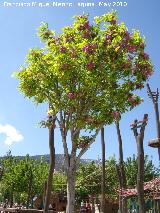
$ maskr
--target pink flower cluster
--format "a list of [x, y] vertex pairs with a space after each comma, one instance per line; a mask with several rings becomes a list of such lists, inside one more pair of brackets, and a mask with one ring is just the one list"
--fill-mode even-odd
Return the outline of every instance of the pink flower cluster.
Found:
[[122, 64], [122, 68], [126, 69], [130, 68], [131, 64], [128, 62], [130, 61], [127, 62]]
[[146, 53], [145, 52], [143, 56], [145, 60], [149, 60], [149, 55]]
[[142, 83], [137, 83], [136, 85], [136, 89], [140, 89], [144, 88], [144, 84]]
[[120, 117], [120, 113], [116, 111], [115, 111], [111, 113], [111, 115], [114, 119], [118, 119]]
[[125, 40], [128, 41], [129, 41], [130, 37], [130, 33], [126, 30], [124, 36]]
[[142, 41], [142, 43], [140, 45], [141, 48], [144, 49], [145, 45]]
[[91, 31], [87, 31], [83, 33], [82, 37], [87, 39], [91, 38], [92, 34]]
[[152, 69], [150, 65], [148, 64], [144, 64], [140, 66], [140, 71], [141, 69], [142, 74], [146, 79], [150, 77], [148, 76], [151, 76], [153, 72], [152, 73]]
[[80, 24], [79, 26], [79, 30], [89, 30], [90, 28], [89, 21], [87, 21], [83, 24]]
[[91, 71], [92, 70], [93, 70], [95, 66], [93, 62], [92, 61], [87, 64], [87, 69]]
[[64, 46], [60, 46], [60, 51], [61, 53], [65, 53], [66, 51], [66, 47]]
[[66, 44], [67, 42], [71, 42], [74, 41], [74, 36], [70, 35], [66, 35], [65, 40]]
[[68, 98], [73, 99], [77, 96], [76, 95], [74, 92], [70, 92], [67, 94]]
[[150, 69], [146, 69], [142, 70], [142, 73], [147, 80], [152, 74], [152, 70]]
[[93, 53], [96, 48], [97, 48], [97, 44], [95, 43], [93, 44], [88, 44], [83, 47], [83, 50], [84, 52], [89, 54]]
[[111, 32], [110, 34], [106, 34], [105, 38], [104, 45], [105, 46], [111, 43], [112, 39], [112, 37]]
[[114, 18], [111, 20], [111, 24], [115, 25], [117, 22]]
[[131, 53], [132, 53], [136, 50], [137, 46], [135, 45], [128, 45], [127, 48], [128, 52]]
[[138, 106], [136, 105], [140, 104], [140, 102], [144, 101], [137, 98], [137, 97], [131, 94], [129, 94], [128, 99], [128, 100], [132, 106]]
[[128, 100], [130, 103], [134, 103], [136, 101], [136, 97], [132, 95], [129, 95]]

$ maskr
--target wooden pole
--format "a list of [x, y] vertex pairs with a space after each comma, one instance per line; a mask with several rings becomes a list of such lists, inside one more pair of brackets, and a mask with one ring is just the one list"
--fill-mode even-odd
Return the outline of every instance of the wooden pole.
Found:
[[102, 127], [101, 130], [101, 139], [102, 155], [102, 181], [101, 190], [102, 194], [101, 201], [101, 212], [104, 213], [105, 213], [105, 147], [104, 132], [104, 127]]
[[[143, 121], [141, 121], [135, 120], [133, 124], [132, 123], [133, 128], [131, 129], [133, 130], [136, 141], [137, 147], [137, 156], [138, 154], [137, 161], [138, 166], [137, 181], [137, 187], [138, 199], [139, 209], [139, 213], [145, 213], [145, 208], [144, 191], [144, 150], [143, 145], [144, 135], [145, 127], [147, 124], [148, 118], [148, 114], [144, 114], [144, 116]], [[140, 128], [140, 133], [138, 133], [138, 128]]]
[[122, 194], [122, 189], [125, 188], [126, 188], [126, 180], [124, 167], [123, 154], [123, 147], [121, 134], [120, 130], [119, 121], [116, 121], [116, 127], [118, 139], [119, 147], [119, 175], [120, 191], [121, 191], [119, 201], [119, 207], [120, 213], [126, 213], [127, 211], [127, 204], [126, 199], [123, 199]]
[[49, 207], [51, 194], [52, 186], [53, 175], [55, 166], [55, 154], [54, 137], [54, 133], [55, 121], [55, 117], [53, 114], [52, 118], [53, 116], [53, 121], [51, 126], [49, 126], [49, 141], [50, 157], [50, 165], [48, 177], [47, 183], [45, 196], [44, 211], [42, 212], [47, 213], [48, 213], [48, 209]]
[[[149, 84], [147, 84], [147, 88], [149, 97], [151, 98], [154, 106], [155, 116], [156, 120], [156, 124], [157, 136], [159, 140], [160, 138], [160, 126], [159, 111], [158, 102], [159, 94], [158, 87], [156, 92], [152, 92], [150, 88]], [[158, 148], [159, 159], [160, 161], [160, 148]]]

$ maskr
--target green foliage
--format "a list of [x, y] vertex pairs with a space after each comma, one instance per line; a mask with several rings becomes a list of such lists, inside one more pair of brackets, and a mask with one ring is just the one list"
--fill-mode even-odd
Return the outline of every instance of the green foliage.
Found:
[[[87, 164], [82, 164], [77, 172], [76, 190], [77, 196], [78, 196], [80, 200], [85, 197], [85, 196], [94, 194], [96, 195], [101, 194], [101, 184], [102, 168], [100, 163], [99, 165], [94, 162], [92, 162]], [[106, 164], [106, 178], [105, 176], [106, 182], [106, 195], [111, 198], [115, 198], [117, 197], [117, 193], [116, 190], [118, 187], [118, 180], [116, 168], [116, 161], [115, 157], [111, 157], [106, 161], [105, 166]]]
[[[128, 157], [125, 163], [125, 168], [127, 180], [127, 185], [130, 187], [135, 187], [136, 185], [138, 169], [137, 162], [137, 158], [134, 154], [133, 157]], [[155, 177], [158, 177], [156, 176], [160, 175], [160, 171], [153, 165], [152, 160], [151, 161], [147, 155], [145, 157], [144, 171], [145, 171], [144, 181], [146, 182], [149, 181]]]
[[[23, 159], [18, 159], [17, 157], [13, 157], [10, 153], [0, 160], [0, 164], [3, 165], [4, 172], [2, 178], [0, 182], [0, 199], [8, 198], [8, 200], [13, 192], [14, 201], [19, 202], [25, 202], [27, 200], [27, 196], [29, 179], [29, 169], [32, 169], [33, 175], [33, 179], [32, 192], [33, 196], [37, 194], [42, 194], [44, 187], [44, 183], [47, 178], [48, 170], [48, 165], [43, 159], [39, 160], [34, 160], [27, 156]], [[101, 194], [101, 165], [94, 162], [85, 164], [81, 164], [77, 172], [76, 177], [76, 199], [80, 201], [89, 195], [94, 194], [98, 195]], [[106, 195], [111, 198], [115, 199], [118, 195], [116, 190], [119, 188], [119, 184], [116, 167], [116, 161], [115, 157], [110, 157], [106, 162]], [[127, 181], [127, 186], [130, 188], [135, 187], [136, 183], [137, 175], [137, 160], [134, 154], [133, 157], [129, 157], [125, 162], [126, 177]], [[60, 172], [56, 172], [53, 177], [53, 181], [52, 190], [57, 192], [62, 191], [66, 192], [67, 181], [67, 177], [64, 173]], [[149, 157], [145, 155], [145, 181], [149, 181], [160, 174], [157, 168], [156, 169]]]
[[106, 192], [107, 196], [114, 199], [117, 198], [117, 191], [116, 191], [119, 186], [117, 171], [116, 167], [116, 163], [117, 163], [114, 155], [113, 157], [111, 157], [107, 160], [106, 161]]
[[61, 191], [66, 192], [67, 190], [67, 178], [65, 174], [61, 172], [57, 172], [55, 173], [54, 174], [53, 178], [53, 182], [52, 186], [53, 184], [52, 190], [55, 191], [59, 192]]
[[90, 128], [89, 129], [97, 128], [102, 125], [112, 123], [115, 118], [114, 112], [122, 113], [129, 109], [134, 107], [142, 101], [139, 97], [133, 94], [134, 90], [143, 88], [143, 84], [153, 72], [151, 63], [148, 54], [144, 53], [145, 42], [143, 37], [141, 37], [139, 32], [135, 30], [130, 34], [124, 23], [118, 23], [118, 18], [116, 12], [111, 12], [95, 18], [94, 24], [89, 23], [88, 15], [75, 16], [73, 25], [64, 27], [62, 33], [57, 36], [48, 27], [47, 23], [42, 23], [37, 34], [45, 45], [42, 49], [36, 48], [30, 50], [27, 56], [25, 65], [16, 73], [16, 77], [20, 80], [19, 90], [27, 97], [32, 98], [38, 104], [44, 102], [49, 103], [51, 108], [55, 114], [62, 111], [69, 116], [68, 123], [68, 127], [75, 126], [82, 129]]
[[[98, 165], [94, 162], [93, 162], [86, 164], [82, 164], [77, 172], [76, 191], [77, 196], [79, 200], [81, 200], [88, 195], [94, 194], [98, 195], [101, 194], [101, 164]], [[106, 162], [106, 196], [107, 196], [114, 199], [118, 198], [118, 194], [117, 189], [119, 189], [119, 182], [117, 173], [116, 164], [117, 163], [115, 157], [110, 157]], [[129, 157], [125, 162], [126, 177], [127, 183], [127, 187], [129, 188], [133, 188], [136, 186], [137, 174], [137, 159], [134, 154], [133, 157]], [[147, 155], [146, 157], [145, 155], [145, 180], [146, 182], [152, 180], [152, 179], [160, 174], [156, 167], [154, 166], [152, 162]]]
[[88, 164], [84, 164], [80, 165], [80, 166], [77, 172], [76, 187], [76, 192], [78, 197], [86, 196], [89, 195], [94, 194], [98, 194], [100, 193], [101, 185], [100, 181], [101, 177], [101, 169], [99, 165], [97, 165], [94, 161]]
[[[0, 163], [3, 167], [3, 175], [1, 181], [1, 192], [3, 197], [6, 198], [10, 199], [12, 195], [17, 200], [26, 200], [27, 196], [30, 178], [32, 178], [32, 195], [43, 193], [44, 183], [47, 178], [48, 172], [48, 165], [43, 159], [39, 160], [35, 160], [31, 159], [28, 155], [23, 159], [19, 159], [18, 157], [13, 157], [11, 154], [7, 155], [3, 158], [1, 158]], [[30, 176], [31, 174], [32, 172], [32, 177]]]

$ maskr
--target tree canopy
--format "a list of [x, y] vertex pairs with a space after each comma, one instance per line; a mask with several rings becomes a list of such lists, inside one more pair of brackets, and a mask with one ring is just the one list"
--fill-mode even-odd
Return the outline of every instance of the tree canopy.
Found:
[[144, 52], [145, 42], [144, 38], [140, 36], [140, 32], [134, 29], [131, 34], [123, 22], [118, 23], [118, 18], [116, 12], [111, 12], [94, 18], [94, 24], [90, 24], [88, 15], [74, 16], [74, 23], [70, 26], [63, 27], [61, 34], [55, 35], [55, 32], [49, 29], [47, 23], [42, 23], [37, 34], [45, 45], [45, 48], [38, 48], [30, 49], [26, 59], [25, 65], [15, 74], [20, 81], [19, 88], [24, 95], [34, 100], [37, 104], [44, 102], [49, 103], [51, 109], [54, 114], [63, 111], [68, 122], [67, 126], [73, 126], [83, 129], [88, 128], [92, 129], [102, 124], [110, 124], [118, 115], [135, 106], [143, 100], [133, 93], [137, 89], [143, 88], [143, 84], [153, 72], [152, 66], [148, 54]]

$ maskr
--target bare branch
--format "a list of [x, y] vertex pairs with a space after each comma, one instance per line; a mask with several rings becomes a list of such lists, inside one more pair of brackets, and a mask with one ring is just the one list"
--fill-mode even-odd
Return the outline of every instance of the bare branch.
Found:
[[83, 149], [82, 149], [77, 157], [77, 163], [79, 163], [80, 159], [84, 153], [88, 150], [91, 145], [95, 140], [101, 128], [101, 127], [97, 129], [95, 134], [89, 144]]
[[147, 86], [147, 90], [149, 97], [151, 97], [153, 103], [154, 105], [157, 101], [158, 103], [158, 98], [159, 94], [158, 89], [157, 87], [157, 92], [152, 92], [150, 87], [148, 83], [146, 84]]
[[144, 114], [143, 123], [140, 130], [140, 135], [142, 141], [144, 137], [145, 126], [147, 125], [148, 119], [148, 114]]
[[136, 119], [135, 119], [133, 124], [130, 125], [134, 127], [130, 128], [132, 129], [135, 137], [137, 140], [138, 133], [137, 128], [137, 124], [138, 120]]
[[77, 128], [74, 132], [73, 135], [73, 137], [80, 132], [81, 128]]
[[56, 120], [58, 123], [60, 127], [60, 119], [59, 121], [58, 117], [56, 117]]
[[[68, 126], [70, 125], [68, 125], [70, 117], [71, 116], [70, 113], [69, 113], [66, 119], [66, 123], [65, 121], [66, 125], [66, 135], [67, 137], [67, 133], [69, 129]], [[66, 114], [65, 112], [65, 116], [66, 118]]]

